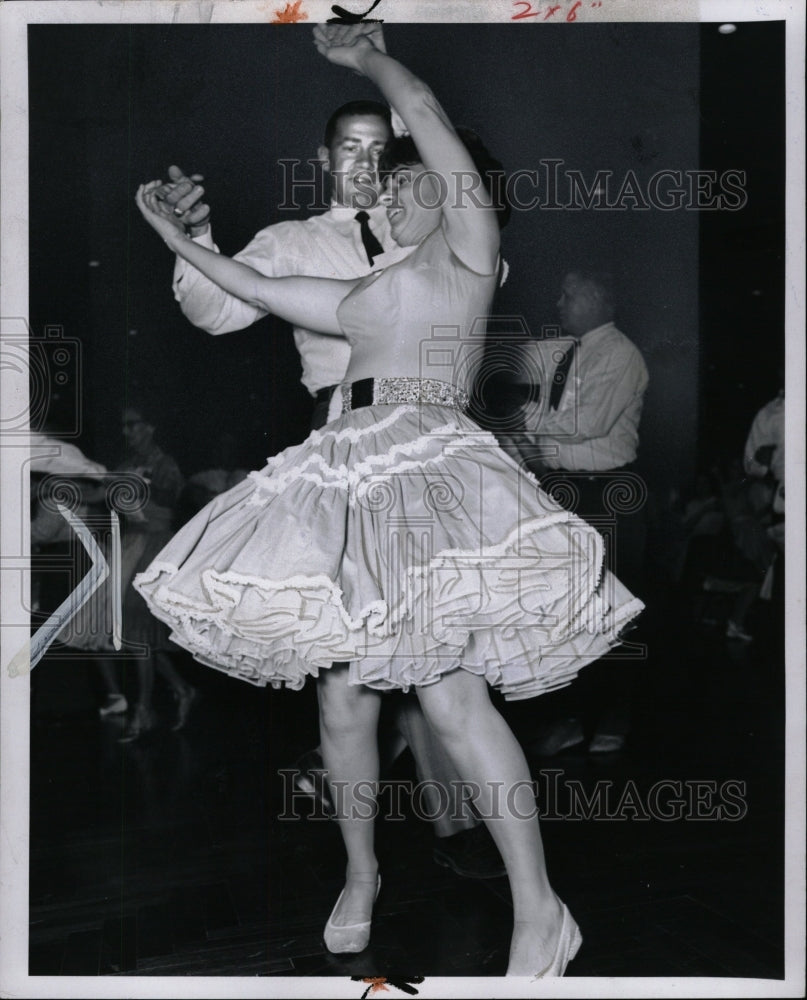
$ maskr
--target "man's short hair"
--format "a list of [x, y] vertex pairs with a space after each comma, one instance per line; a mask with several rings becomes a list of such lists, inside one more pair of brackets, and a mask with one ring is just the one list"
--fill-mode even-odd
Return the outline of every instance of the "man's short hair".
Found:
[[330, 148], [338, 124], [341, 118], [359, 116], [373, 116], [382, 119], [387, 125], [391, 134], [392, 130], [391, 119], [391, 111], [388, 106], [373, 100], [355, 100], [342, 105], [333, 112], [326, 125], [323, 142], [326, 147]]

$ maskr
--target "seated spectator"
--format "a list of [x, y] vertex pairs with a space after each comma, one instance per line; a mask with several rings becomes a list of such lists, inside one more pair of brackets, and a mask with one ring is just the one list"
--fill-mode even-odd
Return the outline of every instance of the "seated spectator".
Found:
[[676, 489], [672, 492], [664, 521], [665, 546], [669, 578], [673, 584], [687, 584], [702, 557], [702, 553], [713, 544], [707, 540], [719, 537], [726, 527], [719, 476], [714, 470], [700, 470], [692, 488], [684, 493], [684, 498]]
[[771, 483], [774, 487], [771, 509], [773, 520], [768, 531], [780, 550], [784, 550], [784, 466], [785, 458], [784, 435], [784, 389], [780, 389], [779, 393], [757, 413], [751, 426], [744, 450], [744, 467], [747, 475]]
[[236, 485], [248, 476], [248, 470], [238, 466], [238, 442], [236, 436], [228, 432], [222, 432], [216, 439], [211, 455], [211, 467], [196, 473], [187, 480], [179, 501], [179, 520], [183, 522], [188, 519], [216, 496]]
[[749, 643], [752, 639], [746, 628], [746, 617], [758, 598], [768, 596], [763, 589], [776, 557], [776, 547], [769, 533], [774, 488], [759, 480], [750, 480], [743, 476], [741, 461], [733, 460], [727, 464], [720, 490], [720, 498], [725, 524], [719, 534], [701, 537], [697, 545], [691, 546], [684, 579], [697, 581], [702, 592], [733, 595], [733, 603], [726, 625], [726, 638]]

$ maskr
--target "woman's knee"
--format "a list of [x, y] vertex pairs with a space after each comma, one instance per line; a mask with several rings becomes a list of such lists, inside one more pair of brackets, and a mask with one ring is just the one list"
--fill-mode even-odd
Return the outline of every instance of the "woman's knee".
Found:
[[437, 683], [416, 689], [426, 718], [439, 737], [444, 740], [465, 739], [472, 733], [474, 722], [478, 722], [485, 713], [495, 710], [490, 700], [486, 680], [460, 668], [444, 676]]
[[320, 726], [323, 733], [327, 736], [336, 737], [368, 731], [374, 731], [377, 725], [380, 697], [378, 693], [359, 686], [352, 686], [347, 683], [347, 671], [340, 668], [340, 673], [329, 673], [327, 677], [320, 677], [317, 690], [318, 695]]

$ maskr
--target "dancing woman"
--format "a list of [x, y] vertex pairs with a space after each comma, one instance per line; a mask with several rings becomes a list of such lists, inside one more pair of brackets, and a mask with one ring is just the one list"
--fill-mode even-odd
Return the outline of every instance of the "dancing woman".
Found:
[[602, 540], [594, 530], [555, 503], [463, 412], [476, 371], [472, 328], [488, 311], [499, 274], [499, 228], [495, 210], [469, 146], [457, 135], [429, 88], [355, 29], [317, 26], [316, 47], [328, 60], [368, 76], [402, 118], [412, 139], [392, 140], [380, 163], [392, 235], [399, 244], [416, 247], [405, 260], [355, 282], [299, 277], [270, 278], [196, 245], [179, 230], [155, 195], [158, 181], [140, 188], [136, 203], [170, 248], [228, 291], [300, 326], [348, 338], [352, 358], [341, 393], [342, 415], [212, 502], [181, 530], [136, 583], [154, 612], [174, 628], [174, 639], [203, 662], [254, 683], [301, 688], [307, 676], [317, 677], [323, 756], [333, 788], [339, 782], [338, 819], [348, 858], [346, 884], [326, 924], [325, 943], [334, 952], [360, 951], [369, 941], [373, 905], [380, 885], [371, 820], [353, 792], [359, 782], [377, 782], [376, 728], [382, 691], [415, 687], [425, 713], [464, 779], [479, 793], [475, 800], [506, 863], [515, 916], [508, 975], [561, 975], [581, 943], [579, 928], [549, 883], [527, 762], [514, 736], [489, 699], [489, 684], [511, 698], [531, 697], [569, 682], [580, 668], [605, 653], [642, 606], [602, 566]]

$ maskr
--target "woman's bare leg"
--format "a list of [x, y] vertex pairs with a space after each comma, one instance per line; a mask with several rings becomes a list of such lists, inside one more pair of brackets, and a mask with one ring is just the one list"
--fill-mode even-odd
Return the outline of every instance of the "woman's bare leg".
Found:
[[156, 721], [153, 705], [153, 693], [155, 674], [155, 668], [152, 656], [140, 657], [136, 662], [137, 666], [137, 700], [132, 714], [122, 735], [118, 738], [119, 742], [127, 743], [138, 739], [145, 733], [154, 728]]
[[156, 668], [160, 675], [168, 684], [177, 699], [188, 697], [193, 690], [193, 686], [182, 676], [174, 664], [170, 653], [162, 650], [156, 650], [153, 655]]
[[115, 666], [109, 659], [103, 658], [97, 661], [100, 675], [106, 696], [110, 698], [117, 696], [122, 696], [121, 688]]
[[505, 863], [511, 887], [515, 920], [508, 970], [509, 975], [536, 975], [548, 965], [556, 951], [562, 920], [561, 905], [549, 883], [530, 773], [522, 750], [506, 723], [490, 701], [486, 680], [458, 668], [436, 683], [416, 689], [426, 716], [444, 744], [463, 780], [478, 788], [477, 808], [487, 824]]
[[374, 847], [375, 803], [379, 769], [377, 731], [381, 697], [379, 693], [358, 685], [348, 685], [348, 665], [336, 664], [320, 674], [318, 688], [321, 746], [328, 781], [348, 859], [346, 888], [337, 911], [331, 917], [336, 925], [345, 926], [370, 920], [375, 899], [377, 862]]

